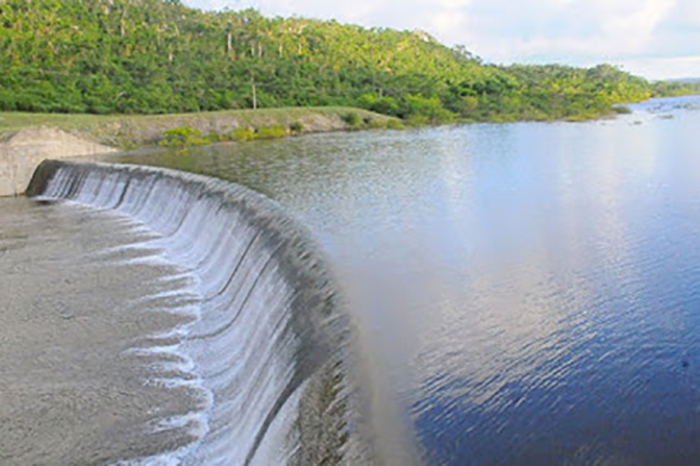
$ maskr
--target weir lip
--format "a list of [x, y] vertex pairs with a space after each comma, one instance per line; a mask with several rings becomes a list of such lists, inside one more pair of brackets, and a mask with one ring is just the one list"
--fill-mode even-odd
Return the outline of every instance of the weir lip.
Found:
[[191, 272], [197, 279], [198, 292], [202, 298], [199, 319], [188, 328], [180, 349], [191, 359], [202, 384], [212, 397], [206, 410], [209, 431], [179, 459], [182, 464], [353, 464], [368, 461], [369, 449], [351, 415], [354, 389], [348, 378], [348, 343], [351, 338], [344, 300], [323, 253], [306, 230], [293, 220], [274, 202], [246, 188], [212, 178], [166, 169], [127, 165], [57, 161], [48, 160], [37, 168], [26, 194], [40, 201], [70, 201], [98, 209], [107, 209], [129, 217], [159, 235], [152, 245], [162, 250], [165, 258]]

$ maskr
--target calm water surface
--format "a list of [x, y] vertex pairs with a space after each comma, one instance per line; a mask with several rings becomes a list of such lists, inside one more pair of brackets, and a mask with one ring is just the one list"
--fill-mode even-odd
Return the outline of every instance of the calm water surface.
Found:
[[700, 464], [700, 162], [698, 97], [650, 102], [635, 107], [635, 113], [615, 120], [584, 123], [549, 123], [485, 124], [402, 131], [344, 133], [127, 156], [124, 161], [170, 166], [226, 178], [261, 191], [280, 202], [310, 227], [328, 250], [351, 295], [368, 354], [379, 369], [374, 383], [385, 390], [395, 405], [395, 417], [418, 445], [427, 464]]

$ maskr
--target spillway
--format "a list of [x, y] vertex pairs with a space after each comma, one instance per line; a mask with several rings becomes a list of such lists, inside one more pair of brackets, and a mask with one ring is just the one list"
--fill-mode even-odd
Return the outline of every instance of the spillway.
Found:
[[169, 263], [175, 264], [191, 277], [195, 319], [164, 334], [151, 335], [152, 344], [133, 351], [171, 355], [171, 372], [181, 375], [151, 382], [165, 384], [182, 383], [200, 391], [204, 402], [187, 415], [162, 422], [193, 427], [188, 442], [147, 457], [124, 458], [119, 464], [355, 464], [367, 461], [368, 451], [350, 412], [354, 390], [348, 380], [348, 342], [351, 338], [343, 300], [323, 255], [306, 231], [287, 216], [273, 201], [243, 187], [207, 177], [164, 169], [126, 165], [46, 161], [37, 169], [27, 194], [40, 201], [67, 202], [115, 213], [140, 224], [154, 235], [147, 245]]

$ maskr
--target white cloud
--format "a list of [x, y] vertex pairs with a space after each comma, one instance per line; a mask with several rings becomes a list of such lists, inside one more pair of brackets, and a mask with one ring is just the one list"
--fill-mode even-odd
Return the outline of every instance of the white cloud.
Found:
[[653, 80], [659, 80], [673, 78], [697, 78], [700, 74], [700, 56], [696, 56], [665, 58], [645, 58], [625, 59], [621, 60], [619, 64], [626, 70], [635, 74], [641, 75]]
[[529, 56], [556, 56], [569, 55], [609, 57], [624, 54], [636, 54], [641, 52], [653, 42], [655, 29], [675, 4], [675, 0], [535, 0], [516, 4], [508, 0], [491, 0], [489, 9], [475, 10], [470, 17], [470, 29], [475, 32], [473, 40], [481, 53], [498, 61], [510, 61]]
[[669, 19], [679, 25], [685, 25], [699, 27], [700, 25], [700, 3], [696, 0], [677, 0], [675, 6]]

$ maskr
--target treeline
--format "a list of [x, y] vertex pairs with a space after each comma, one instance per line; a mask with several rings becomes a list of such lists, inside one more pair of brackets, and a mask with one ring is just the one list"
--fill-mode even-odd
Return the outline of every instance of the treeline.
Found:
[[664, 81], [654, 83], [654, 92], [655, 96], [662, 96], [667, 97], [680, 96], [694, 94], [700, 94], [700, 80], [694, 79], [692, 80]]
[[296, 18], [265, 18], [253, 10], [205, 12], [183, 6], [178, 0], [0, 0], [0, 110], [11, 111], [149, 114], [206, 111], [241, 108], [342, 105], [360, 107], [419, 123], [461, 120], [487, 120], [587, 118], [610, 112], [614, 104], [643, 100], [659, 92], [676, 93], [683, 91], [656, 86], [606, 64], [588, 70], [559, 66], [488, 66], [463, 47], [447, 48], [425, 33], [342, 25], [336, 22]]

